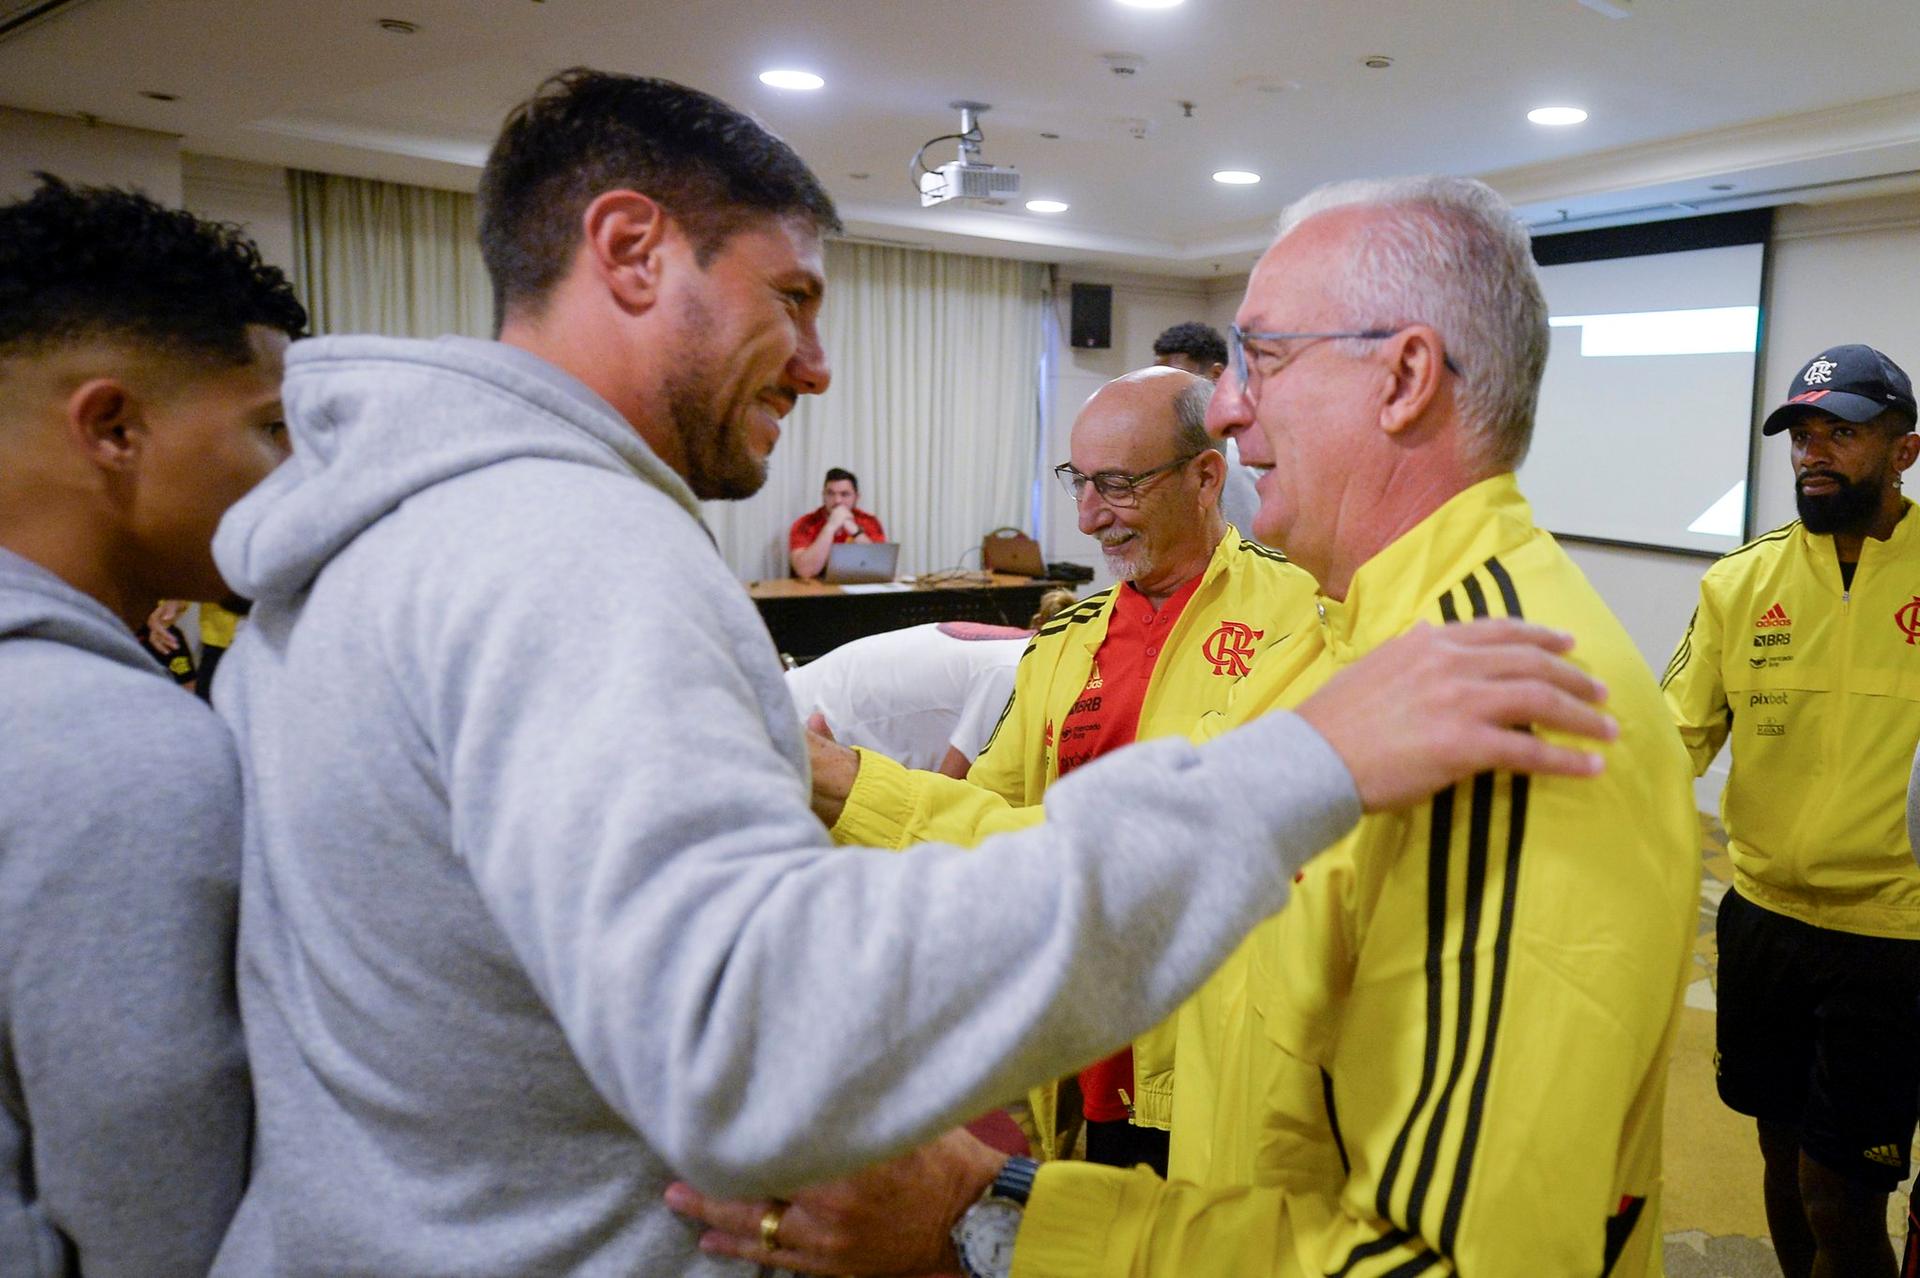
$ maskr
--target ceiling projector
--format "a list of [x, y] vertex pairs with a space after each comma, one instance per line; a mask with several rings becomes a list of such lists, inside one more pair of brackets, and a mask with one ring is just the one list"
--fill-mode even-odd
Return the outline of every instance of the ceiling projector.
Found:
[[[979, 158], [983, 136], [977, 116], [989, 108], [987, 104], [963, 100], [950, 103], [951, 108], [961, 111], [961, 132], [931, 139], [920, 147], [909, 168], [923, 208], [958, 201], [1001, 203], [1021, 190], [1021, 176], [1013, 167], [985, 163]], [[926, 150], [940, 141], [958, 141], [957, 159], [930, 169], [924, 162]]]

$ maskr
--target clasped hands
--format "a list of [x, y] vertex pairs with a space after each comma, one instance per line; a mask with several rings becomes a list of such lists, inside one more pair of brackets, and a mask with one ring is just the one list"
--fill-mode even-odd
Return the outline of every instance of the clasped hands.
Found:
[[835, 506], [829, 512], [826, 523], [827, 531], [837, 534], [841, 529], [850, 529], [853, 534], [850, 540], [857, 542], [867, 542], [871, 540], [860, 527], [851, 507]]

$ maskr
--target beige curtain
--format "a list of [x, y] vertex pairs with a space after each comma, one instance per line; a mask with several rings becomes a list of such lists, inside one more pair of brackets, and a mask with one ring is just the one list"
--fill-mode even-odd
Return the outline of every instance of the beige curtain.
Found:
[[384, 182], [289, 169], [295, 244], [295, 285], [310, 310], [314, 333], [364, 333], [429, 338], [451, 333], [477, 337], [492, 336], [492, 292], [478, 250], [476, 203], [471, 195]]
[[1002, 524], [1028, 528], [1039, 435], [1039, 376], [1046, 267], [1008, 260], [834, 241], [826, 245], [827, 291], [821, 330], [834, 375], [827, 394], [804, 398], [786, 422], [765, 489], [750, 501], [706, 503], [706, 515], [727, 561], [744, 580], [787, 576], [786, 537], [791, 520], [817, 506], [825, 469], [840, 465], [859, 475], [862, 506], [880, 517], [891, 540], [901, 543], [900, 571], [913, 573], [953, 566], [978, 566], [981, 537]]

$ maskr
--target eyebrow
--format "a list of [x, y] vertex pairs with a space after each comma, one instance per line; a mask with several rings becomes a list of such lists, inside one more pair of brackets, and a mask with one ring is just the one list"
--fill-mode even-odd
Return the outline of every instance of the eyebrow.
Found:
[[809, 300], [819, 299], [824, 293], [825, 281], [823, 276], [809, 270], [801, 269], [781, 281], [780, 288], [797, 288], [805, 292]]

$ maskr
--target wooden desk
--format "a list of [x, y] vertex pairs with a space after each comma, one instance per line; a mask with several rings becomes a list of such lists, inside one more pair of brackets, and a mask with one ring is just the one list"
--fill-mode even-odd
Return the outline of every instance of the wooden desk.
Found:
[[804, 663], [852, 639], [927, 622], [972, 621], [1025, 627], [1046, 591], [1069, 583], [994, 573], [986, 580], [948, 581], [901, 590], [850, 593], [839, 586], [813, 580], [779, 579], [747, 583], [750, 596], [754, 599], [778, 649]]

